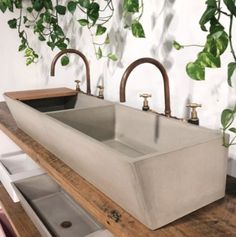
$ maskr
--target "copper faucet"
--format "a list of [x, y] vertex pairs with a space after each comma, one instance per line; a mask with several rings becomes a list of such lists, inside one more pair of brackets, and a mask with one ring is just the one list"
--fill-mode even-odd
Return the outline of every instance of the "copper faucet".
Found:
[[161, 63], [156, 60], [152, 58], [141, 58], [137, 60], [130, 64], [124, 73], [120, 84], [120, 102], [125, 102], [126, 100], [126, 96], [125, 91], [127, 80], [130, 74], [133, 70], [135, 68], [139, 65], [145, 63], [150, 63], [156, 66], [160, 71], [162, 75], [164, 84], [164, 88], [165, 104], [165, 114], [167, 117], [171, 117], [170, 100], [169, 85], [169, 81], [168, 76], [165, 69]]
[[77, 50], [73, 49], [67, 49], [60, 51], [54, 58], [51, 64], [51, 70], [50, 74], [51, 76], [55, 76], [55, 67], [58, 59], [63, 55], [68, 53], [72, 53], [76, 54], [81, 57], [85, 64], [86, 69], [86, 73], [87, 89], [87, 94], [91, 95], [90, 80], [90, 70], [89, 63], [87, 59], [84, 54]]

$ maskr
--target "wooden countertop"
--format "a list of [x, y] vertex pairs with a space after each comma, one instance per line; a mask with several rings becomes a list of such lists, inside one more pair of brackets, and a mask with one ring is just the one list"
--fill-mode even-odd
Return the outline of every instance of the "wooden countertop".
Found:
[[[47, 150], [18, 128], [12, 116], [11, 115], [5, 102], [0, 102], [0, 129], [12, 139], [19, 147], [48, 172], [51, 177], [58, 183], [82, 206], [102, 224], [113, 233], [117, 237], [177, 237], [236, 237], [236, 179], [229, 177], [227, 182], [227, 193], [226, 197], [176, 221], [156, 231], [152, 231], [148, 229], [111, 200], [84, 179], [78, 174]], [[119, 214], [117, 219], [117, 214]]]

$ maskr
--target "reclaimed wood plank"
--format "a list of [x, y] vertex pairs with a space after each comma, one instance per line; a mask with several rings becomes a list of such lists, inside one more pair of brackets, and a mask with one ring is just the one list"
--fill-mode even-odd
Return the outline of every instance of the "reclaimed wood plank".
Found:
[[13, 202], [3, 186], [1, 184], [0, 187], [0, 201], [1, 205], [13, 228], [15, 232], [18, 237], [42, 237], [41, 235], [31, 220], [25, 212], [20, 203], [15, 203]]
[[45, 98], [59, 97], [68, 96], [72, 96], [77, 94], [77, 91], [67, 88], [62, 87], [60, 88], [51, 88], [47, 89], [31, 90], [20, 91], [6, 92], [3, 94], [13, 99], [20, 100], [43, 99], [41, 98]]

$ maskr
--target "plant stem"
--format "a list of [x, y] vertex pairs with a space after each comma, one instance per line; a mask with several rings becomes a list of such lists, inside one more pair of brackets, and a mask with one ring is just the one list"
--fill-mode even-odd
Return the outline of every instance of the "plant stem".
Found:
[[221, 6], [221, 0], [218, 0], [217, 9], [218, 7], [218, 15], [217, 20], [219, 21], [220, 20], [221, 12], [220, 8]]
[[233, 47], [232, 38], [232, 33], [233, 19], [233, 14], [231, 14], [230, 17], [229, 33], [229, 39], [231, 52], [235, 62], [236, 62], [236, 55]]
[[140, 14], [137, 19], [139, 21], [141, 18], [143, 14], [144, 10], [144, 5], [143, 0], [141, 0], [141, 4], [140, 8], [141, 10]]
[[18, 26], [17, 28], [19, 34], [20, 32], [22, 21], [22, 8], [20, 8], [20, 13]]
[[[223, 14], [227, 16], [230, 16], [230, 14], [228, 14], [228, 13], [223, 11], [219, 9], [218, 8], [218, 12]], [[218, 18], [220, 15], [219, 13]]]
[[192, 44], [188, 44], [190, 45], [180, 45], [183, 47], [204, 47], [204, 45]]

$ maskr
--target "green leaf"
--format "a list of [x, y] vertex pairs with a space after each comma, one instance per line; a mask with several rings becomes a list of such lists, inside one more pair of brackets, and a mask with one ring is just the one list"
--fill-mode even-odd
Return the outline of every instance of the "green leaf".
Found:
[[209, 7], [217, 7], [217, 5], [216, 0], [207, 0], [206, 3]]
[[59, 25], [55, 25], [53, 28], [54, 32], [57, 37], [64, 37], [64, 33], [62, 29]]
[[6, 5], [9, 10], [9, 11], [13, 12], [14, 8], [13, 1], [11, 0], [5, 0], [3, 1], [5, 5]]
[[97, 58], [98, 59], [102, 58], [103, 55], [102, 52], [101, 48], [99, 46], [97, 53], [96, 52]]
[[234, 114], [232, 110], [230, 109], [226, 109], [222, 111], [221, 116], [221, 123], [224, 129], [231, 124], [234, 118]]
[[19, 9], [22, 7], [22, 0], [16, 0], [15, 2], [15, 6], [18, 10]]
[[116, 55], [111, 53], [110, 53], [106, 56], [108, 56], [108, 58], [114, 61], [117, 61], [118, 59]]
[[139, 0], [124, 0], [123, 7], [124, 10], [128, 12], [135, 13], [135, 12], [139, 12]]
[[43, 21], [45, 21], [47, 23], [51, 23], [51, 15], [47, 10], [43, 15]]
[[199, 22], [200, 25], [202, 30], [204, 31], [208, 31], [207, 30], [205, 26], [205, 24], [211, 20], [213, 17], [214, 19], [215, 14], [217, 10], [217, 8], [215, 7], [207, 7], [207, 8], [203, 14]]
[[28, 58], [26, 58], [26, 64], [27, 66], [33, 63], [33, 59], [30, 57]]
[[232, 76], [236, 68], [236, 63], [234, 62], [232, 62], [228, 64], [228, 74], [227, 72], [228, 76], [227, 78], [228, 84], [231, 88], [232, 86]]
[[4, 13], [7, 9], [7, 8], [6, 4], [2, 1], [0, 1], [0, 10]]
[[69, 1], [71, 2], [68, 2], [67, 8], [70, 13], [71, 11], [72, 15], [75, 11], [77, 6], [77, 2], [73, 1]]
[[220, 34], [216, 32], [221, 32], [223, 31], [224, 33], [224, 27], [215, 17], [211, 19], [210, 24], [210, 28], [209, 30], [212, 36], [214, 33]]
[[173, 45], [172, 43], [173, 47], [177, 50], [181, 50], [179, 49], [185, 48], [176, 41], [173, 41]]
[[78, 0], [79, 5], [84, 8], [88, 9], [89, 5], [90, 5], [90, 1], [88, 0]]
[[145, 34], [142, 26], [140, 23], [141, 22], [139, 22], [135, 20], [135, 22], [134, 20], [131, 26], [133, 36], [140, 38], [145, 38]]
[[91, 5], [90, 3], [87, 9], [87, 15], [92, 21], [94, 25], [99, 17], [99, 12], [100, 8], [99, 4], [95, 3], [96, 2], [92, 2]]
[[25, 55], [23, 56], [28, 57], [32, 56], [32, 49], [28, 48], [26, 48], [25, 51]]
[[62, 5], [58, 5], [56, 6], [55, 7], [55, 8], [58, 14], [63, 15], [65, 15], [66, 11], [66, 7]]
[[236, 133], [236, 128], [234, 127], [233, 127], [228, 130], [234, 133]]
[[57, 42], [56, 45], [60, 50], [63, 50], [67, 48], [67, 44], [63, 42]]
[[236, 18], [236, 8], [235, 1], [233, 0], [224, 0], [224, 2], [226, 6], [232, 15], [233, 14]]
[[215, 57], [215, 56], [208, 52], [203, 52], [199, 53], [197, 61], [200, 65], [204, 67], [217, 68], [221, 66], [220, 58], [219, 57]]
[[52, 51], [55, 47], [55, 43], [51, 41], [48, 41], [47, 44], [51, 49]]
[[65, 55], [61, 58], [61, 65], [64, 66], [68, 65], [69, 63], [69, 57]]
[[24, 44], [22, 44], [18, 47], [18, 51], [22, 51], [26, 49], [27, 46]]
[[23, 16], [23, 23], [25, 24], [28, 20], [29, 19], [25, 16]]
[[96, 35], [101, 35], [105, 33], [107, 28], [99, 24], [97, 26]]
[[33, 9], [36, 11], [38, 11], [38, 12], [42, 10], [44, 6], [44, 1], [42, 0], [32, 0], [33, 5]]
[[196, 62], [191, 62], [189, 63], [188, 63], [186, 67], [186, 71], [190, 78], [191, 78], [195, 80], [204, 80], [205, 78], [205, 68]]
[[46, 9], [50, 9], [53, 10], [53, 5], [51, 0], [44, 0], [44, 6]]
[[31, 7], [27, 7], [27, 11], [30, 13], [34, 12], [33, 11], [33, 8]]
[[229, 40], [228, 37], [227, 33], [225, 31], [218, 37], [220, 38], [216, 38], [210, 34], [207, 37], [207, 41], [204, 47], [204, 52], [208, 52], [215, 56], [215, 57], [219, 57], [222, 53], [223, 54], [226, 49], [228, 45]]
[[109, 36], [108, 33], [104, 42], [104, 44], [109, 44], [110, 42]]
[[89, 21], [85, 19], [82, 19], [78, 20], [79, 24], [82, 26], [87, 26], [89, 23]]
[[14, 18], [14, 19], [8, 21], [8, 23], [9, 27], [13, 29], [17, 28], [17, 19]]
[[45, 41], [46, 40], [44, 36], [41, 34], [40, 34], [38, 38], [40, 41]]

